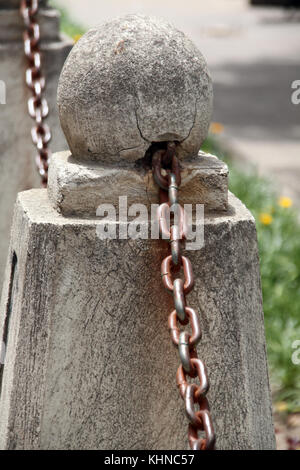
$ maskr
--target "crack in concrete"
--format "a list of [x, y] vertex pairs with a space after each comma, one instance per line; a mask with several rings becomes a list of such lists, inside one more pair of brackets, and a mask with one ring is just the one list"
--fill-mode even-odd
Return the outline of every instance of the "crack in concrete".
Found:
[[[179, 141], [181, 143], [188, 139], [190, 136], [193, 129], [194, 128], [197, 116], [197, 105], [199, 100], [197, 99], [195, 102], [194, 111], [193, 122], [191, 127], [186, 137], [183, 139]], [[137, 127], [139, 131], [141, 138], [148, 143], [152, 144], [151, 143], [149, 140], [144, 137], [140, 127], [137, 113], [137, 109], [135, 109], [135, 115], [136, 119]], [[139, 102], [138, 98], [136, 97], [138, 102]]]
[[[191, 127], [187, 135], [184, 139], [183, 139], [178, 142], [182, 143], [187, 140], [190, 136], [193, 129], [194, 128], [197, 116], [197, 105], [199, 100], [197, 99], [195, 102], [194, 111], [193, 122]], [[143, 134], [139, 123], [138, 114], [138, 108], [135, 108], [134, 110], [137, 128], [139, 132], [141, 138], [146, 142], [151, 145], [153, 143], [146, 138], [145, 138]], [[141, 146], [140, 145], [136, 146], [125, 148], [120, 149], [116, 154], [107, 154], [108, 156], [113, 158], [116, 157], [120, 156], [121, 153], [126, 151], [138, 149]], [[139, 100], [136, 94], [136, 98], [139, 104]], [[92, 154], [93, 156], [93, 152], [89, 152]]]
[[197, 105], [199, 100], [197, 99], [196, 98], [195, 105], [193, 121], [192, 125], [188, 133], [187, 137], [180, 141], [180, 143], [182, 143], [187, 140], [190, 136], [193, 129], [194, 128], [197, 116]]
[[151, 142], [143, 136], [143, 134], [140, 127], [137, 113], [137, 109], [135, 109], [135, 114], [137, 126], [139, 132], [142, 139], [146, 142], [150, 144], [151, 144]]
[[132, 150], [136, 149], [140, 147], [140, 145], [132, 147], [130, 147], [121, 149], [120, 151], [119, 149], [119, 153], [121, 153], [125, 151]]
[[138, 104], [138, 106], [134, 109], [136, 121], [137, 127], [141, 137], [144, 141], [150, 144], [152, 143], [147, 139], [145, 138], [143, 134], [140, 126], [137, 111], [138, 113], [138, 108], [140, 108], [140, 101], [137, 92], [136, 93], [135, 91], [134, 96]]

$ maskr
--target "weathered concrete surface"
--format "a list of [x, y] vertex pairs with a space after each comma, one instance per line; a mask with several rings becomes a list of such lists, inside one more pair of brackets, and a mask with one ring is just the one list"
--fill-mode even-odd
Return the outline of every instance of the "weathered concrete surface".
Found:
[[[128, 165], [121, 168], [116, 165], [91, 162], [80, 164], [72, 157], [71, 153], [67, 151], [58, 153], [53, 155], [49, 171], [48, 192], [49, 198], [55, 208], [60, 211], [63, 215], [94, 216], [99, 205], [108, 203], [118, 207], [119, 195], [127, 196], [129, 205], [136, 203], [145, 204], [149, 210], [151, 204], [157, 203], [157, 186], [154, 181], [151, 168], [144, 166]], [[218, 210], [227, 210], [228, 196], [228, 170], [227, 165], [219, 160], [214, 156], [199, 151], [199, 156], [181, 161], [182, 169], [181, 173], [182, 181], [180, 188], [180, 198], [181, 204], [205, 204], [205, 211]], [[114, 191], [117, 186], [118, 192]]]
[[[0, 10], [0, 60], [1, 65], [0, 78], [6, 85], [6, 105], [0, 105], [0, 286], [2, 286], [2, 280], [7, 254], [13, 207], [18, 192], [27, 189], [40, 186], [40, 180], [35, 163], [36, 152], [31, 140], [31, 128], [33, 124], [32, 119], [28, 116], [27, 103], [30, 93], [24, 83], [26, 62], [24, 56], [21, 27], [20, 27], [18, 10]], [[43, 66], [47, 80], [45, 95], [48, 101], [50, 112], [47, 122], [51, 128], [53, 137], [50, 148], [54, 151], [66, 147], [66, 141], [60, 128], [56, 105], [56, 98], [58, 77], [66, 57], [71, 47], [71, 42], [60, 38], [57, 27], [57, 14], [50, 10], [41, 12], [43, 42], [42, 46], [43, 56]], [[19, 35], [17, 41], [16, 31]], [[13, 23], [16, 29], [12, 28]]]
[[58, 105], [62, 127], [74, 158], [99, 161], [134, 161], [143, 158], [151, 143], [174, 140], [181, 143], [178, 147], [178, 158], [197, 154], [208, 130], [212, 111], [212, 85], [205, 60], [200, 52], [186, 36], [164, 20], [140, 15], [129, 15], [122, 18], [118, 18], [91, 30], [80, 39], [73, 49], [63, 69], [59, 83], [58, 94]]
[[[140, 240], [101, 240], [96, 237], [96, 219], [65, 218], [54, 210], [48, 200], [46, 190], [32, 190], [20, 194], [16, 205], [9, 260], [1, 304], [1, 339], [7, 313], [9, 321], [6, 362], [3, 377], [0, 408], [0, 447], [6, 449], [187, 449], [187, 427], [183, 404], [175, 384], [175, 376], [179, 361], [176, 349], [172, 346], [167, 327], [167, 318], [172, 309], [172, 297], [161, 287], [160, 264], [168, 249], [164, 241]], [[190, 251], [186, 254], [192, 261], [195, 277], [195, 288], [188, 298], [188, 303], [199, 311], [204, 334], [197, 352], [207, 365], [211, 384], [209, 399], [217, 433], [217, 449], [274, 449], [274, 442], [267, 368], [256, 234], [254, 219], [246, 209], [234, 196], [230, 194], [228, 212], [210, 215], [205, 218], [205, 247], [199, 251]], [[14, 257], [14, 276], [11, 262]]]

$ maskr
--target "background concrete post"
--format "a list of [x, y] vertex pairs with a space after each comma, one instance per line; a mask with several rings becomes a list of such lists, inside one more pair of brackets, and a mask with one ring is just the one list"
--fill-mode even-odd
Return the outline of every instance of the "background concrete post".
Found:
[[[54, 154], [50, 169], [48, 190], [31, 190], [19, 194], [15, 209], [10, 251], [1, 303], [0, 337], [6, 345], [2, 352], [5, 362], [1, 375], [0, 423], [0, 448], [9, 449], [187, 449], [187, 425], [183, 404], [175, 384], [175, 376], [179, 363], [177, 350], [172, 346], [167, 327], [167, 318], [173, 307], [172, 297], [162, 289], [159, 265], [168, 252], [165, 241], [146, 239], [101, 239], [95, 235], [99, 221], [95, 216], [98, 204], [110, 202], [115, 204], [120, 196], [127, 196], [130, 202], [149, 204], [156, 199], [149, 159], [140, 157], [163, 135], [178, 140], [177, 150], [181, 160], [183, 181], [180, 202], [206, 203], [205, 245], [201, 250], [188, 252], [195, 275], [195, 288], [189, 296], [189, 303], [200, 313], [203, 336], [197, 352], [207, 365], [211, 384], [209, 396], [219, 449], [271, 449], [275, 446], [267, 368], [255, 222], [248, 210], [231, 193], [228, 198], [227, 166], [215, 157], [197, 152], [208, 127], [211, 108], [211, 84], [204, 59], [186, 37], [162, 21], [138, 16], [130, 16], [110, 23], [88, 33], [74, 48], [63, 70], [59, 87], [59, 105], [61, 122], [72, 151]], [[107, 133], [98, 134], [99, 127], [107, 127]], [[124, 227], [125, 221], [118, 221], [117, 228]]]
[[[35, 166], [35, 156], [36, 152], [31, 140], [31, 129], [33, 122], [28, 115], [27, 103], [30, 93], [25, 84], [25, 75], [26, 61], [24, 57], [23, 36], [24, 27], [19, 10], [20, 0], [0, 0], [0, 80], [5, 85], [6, 93], [5, 104], [0, 104], [0, 288], [2, 288], [2, 282], [8, 248], [13, 209], [17, 193], [22, 190], [40, 187], [40, 178]], [[47, 81], [45, 93], [50, 109], [49, 118], [46, 122], [51, 126], [52, 135], [51, 148], [55, 151], [65, 148], [65, 140], [60, 128], [56, 107], [57, 82], [63, 64], [72, 46], [71, 42], [61, 37], [59, 31], [59, 14], [54, 9], [47, 7], [47, 1], [39, 1], [41, 9], [38, 17], [41, 27], [43, 62], [43, 68]]]

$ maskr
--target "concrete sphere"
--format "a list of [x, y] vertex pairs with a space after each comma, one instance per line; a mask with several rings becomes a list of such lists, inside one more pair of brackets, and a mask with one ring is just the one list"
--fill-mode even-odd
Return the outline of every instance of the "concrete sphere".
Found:
[[73, 48], [63, 68], [59, 82], [58, 93], [58, 106], [61, 124], [73, 156], [79, 160], [90, 160], [102, 162], [133, 162], [144, 157], [146, 151], [154, 142], [177, 141], [179, 158], [196, 155], [207, 134], [212, 112], [212, 84], [205, 60], [194, 44], [180, 31], [161, 19], [139, 15], [129, 15], [111, 21], [86, 33]]

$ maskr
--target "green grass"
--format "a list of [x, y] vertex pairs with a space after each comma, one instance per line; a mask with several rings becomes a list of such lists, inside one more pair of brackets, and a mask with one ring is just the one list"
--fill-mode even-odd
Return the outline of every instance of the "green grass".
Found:
[[[258, 176], [255, 170], [241, 170], [213, 139], [209, 137], [203, 146], [203, 150], [217, 155], [228, 164], [230, 171], [230, 189], [237, 197], [241, 199], [253, 214], [257, 222], [257, 228], [259, 245], [266, 332], [268, 356], [273, 388], [276, 392], [275, 400], [286, 402], [289, 411], [300, 411], [300, 365], [294, 365], [291, 360], [294, 350], [292, 346], [293, 342], [300, 339], [300, 227], [296, 210], [279, 207], [278, 196], [274, 191], [270, 182]], [[73, 38], [85, 33], [85, 27], [71, 20], [67, 11], [51, 2], [61, 12], [61, 27], [63, 32]], [[266, 225], [260, 221], [260, 213], [266, 213], [272, 215], [272, 224]]]
[[[299, 216], [295, 209], [289, 208], [282, 208], [279, 204], [279, 195], [273, 189], [270, 181], [258, 176], [254, 169], [243, 170], [226, 155], [215, 141], [209, 137], [203, 146], [203, 150], [216, 154], [228, 164], [230, 172], [230, 190], [245, 203], [256, 219], [259, 245], [264, 309], [268, 356], [272, 382], [276, 401], [285, 401], [289, 411], [300, 411], [300, 365], [294, 365], [291, 359], [294, 351], [292, 345], [295, 340], [300, 340], [300, 231]], [[259, 220], [262, 213], [266, 213], [272, 217], [272, 222], [267, 226]]]

